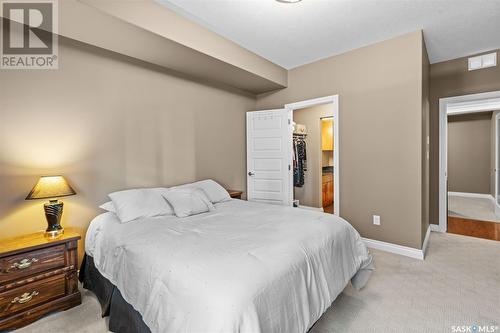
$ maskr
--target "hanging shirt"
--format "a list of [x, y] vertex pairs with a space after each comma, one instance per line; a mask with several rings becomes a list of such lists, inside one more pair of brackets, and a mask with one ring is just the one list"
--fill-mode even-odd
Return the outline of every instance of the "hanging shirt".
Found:
[[304, 184], [305, 171], [307, 171], [307, 160], [306, 145], [305, 138], [300, 137], [296, 137], [293, 141], [294, 147], [294, 186], [298, 187], [302, 187]]

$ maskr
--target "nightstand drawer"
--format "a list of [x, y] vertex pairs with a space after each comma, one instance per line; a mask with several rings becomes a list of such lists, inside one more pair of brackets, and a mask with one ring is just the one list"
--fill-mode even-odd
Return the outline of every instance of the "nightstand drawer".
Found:
[[0, 259], [0, 285], [18, 279], [29, 276], [33, 274], [66, 266], [65, 265], [65, 244], [54, 246], [5, 257]]
[[25, 285], [2, 293], [0, 293], [0, 318], [8, 316], [17, 312], [42, 303], [61, 297], [65, 295], [65, 274], [61, 274], [46, 279], [31, 283]]

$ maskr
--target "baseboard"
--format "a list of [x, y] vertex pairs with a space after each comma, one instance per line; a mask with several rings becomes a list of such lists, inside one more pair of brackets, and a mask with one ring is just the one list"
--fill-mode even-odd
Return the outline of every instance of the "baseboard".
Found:
[[362, 238], [362, 239], [367, 247], [388, 252], [405, 256], [421, 260], [425, 259], [424, 258], [424, 252], [418, 249], [385, 242], [366, 238]]
[[451, 196], [463, 197], [478, 198], [482, 198], [492, 200], [494, 201], [494, 197], [490, 194], [477, 193], [459, 192], [448, 192], [448, 195]]
[[430, 224], [429, 226], [431, 231], [434, 232], [441, 232], [443, 233], [447, 231], [441, 229], [441, 227], [437, 224]]
[[321, 207], [314, 207], [302, 205], [299, 204], [299, 206], [295, 208], [297, 208], [309, 210], [324, 212], [324, 209]]

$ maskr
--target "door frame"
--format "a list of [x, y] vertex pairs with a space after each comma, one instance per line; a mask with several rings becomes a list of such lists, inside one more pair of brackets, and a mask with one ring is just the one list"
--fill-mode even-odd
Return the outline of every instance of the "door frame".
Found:
[[495, 214], [500, 217], [500, 206], [498, 202], [499, 195], [500, 193], [500, 189], [498, 185], [499, 183], [499, 177], [498, 173], [499, 167], [499, 161], [500, 157], [498, 152], [499, 152], [500, 129], [498, 125], [500, 118], [500, 112], [494, 116], [495, 125], [494, 123], [495, 134], [494, 136], [495, 138], [494, 147], [495, 171], [494, 169], [495, 175], [495, 184], [494, 182], [495, 190], [494, 192]]
[[[332, 113], [334, 121], [334, 138], [333, 136], [334, 143], [333, 148], [334, 146], [334, 214], [340, 216], [340, 150], [339, 133], [339, 95], [333, 95], [317, 98], [287, 104], [283, 107], [291, 111], [292, 116], [293, 118], [293, 111], [305, 108], [332, 103]], [[293, 189], [293, 170], [290, 173], [290, 188]], [[290, 202], [293, 202], [293, 191], [291, 190], [290, 193]], [[292, 145], [292, 135], [290, 138], [290, 148]]]
[[447, 150], [448, 140], [447, 135], [448, 119], [448, 115], [453, 115], [500, 110], [500, 91], [493, 91], [491, 92], [465, 95], [443, 98], [439, 98], [439, 207], [439, 224], [431, 229], [434, 231], [443, 232], [447, 232], [447, 198], [448, 194], [447, 185]]

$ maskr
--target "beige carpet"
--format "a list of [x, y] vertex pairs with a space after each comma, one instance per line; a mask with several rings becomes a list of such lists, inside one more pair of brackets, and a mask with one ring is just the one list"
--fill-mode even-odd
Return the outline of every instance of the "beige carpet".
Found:
[[[338, 332], [420, 332], [452, 332], [452, 325], [485, 325], [497, 327], [500, 323], [500, 242], [447, 234], [432, 233], [426, 261], [421, 261], [379, 251], [373, 251], [377, 269], [365, 289], [357, 291], [348, 286], [310, 331], [315, 333]], [[105, 319], [100, 318], [100, 308], [95, 297], [87, 291], [83, 291], [83, 304], [76, 308], [49, 316], [16, 332], [41, 332], [45, 333], [66, 332], [92, 333], [107, 332]]]

